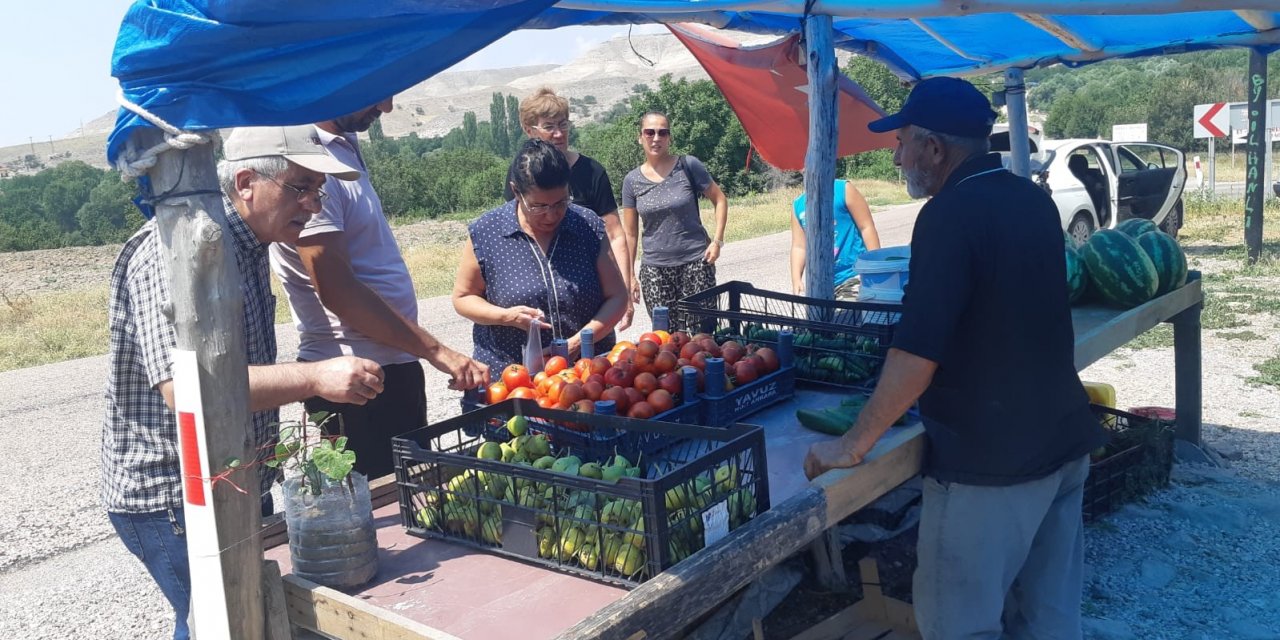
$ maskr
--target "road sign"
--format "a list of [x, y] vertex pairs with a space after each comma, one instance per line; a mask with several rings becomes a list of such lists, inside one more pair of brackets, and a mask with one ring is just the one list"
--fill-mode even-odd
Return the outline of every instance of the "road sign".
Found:
[[1148, 131], [1148, 127], [1147, 123], [1138, 123], [1134, 124], [1117, 124], [1112, 126], [1112, 135], [1111, 140], [1114, 142], [1147, 142]]
[[1225, 137], [1229, 128], [1229, 111], [1226, 107], [1228, 103], [1210, 103], [1212, 104], [1194, 105], [1193, 110], [1193, 138], [1210, 138]]
[[[1248, 121], [1247, 102], [1234, 102], [1228, 104], [1229, 116], [1229, 125], [1235, 135], [1242, 138], [1247, 135], [1248, 127]], [[1280, 99], [1270, 99], [1268, 103], [1268, 109], [1267, 124], [1270, 129], [1280, 127]]]

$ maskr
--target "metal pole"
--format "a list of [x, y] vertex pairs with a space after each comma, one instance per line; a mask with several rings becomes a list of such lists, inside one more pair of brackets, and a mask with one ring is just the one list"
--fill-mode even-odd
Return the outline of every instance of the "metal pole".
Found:
[[1209, 187], [1208, 191], [1212, 196], [1215, 192], [1216, 182], [1216, 151], [1215, 147], [1216, 137], [1209, 137]]
[[1024, 177], [1030, 178], [1030, 155], [1025, 92], [1022, 69], [1012, 68], [1005, 71], [1005, 91], [1009, 122], [1011, 171], [1015, 174]]
[[[257, 465], [248, 464], [257, 458], [250, 422], [247, 356], [244, 333], [242, 279], [236, 265], [216, 173], [212, 144], [200, 144], [190, 149], [164, 151], [150, 172], [154, 194], [172, 192], [194, 194], [157, 201], [156, 224], [162, 248], [162, 260], [171, 280], [171, 316], [177, 337], [173, 355], [174, 389], [182, 467], [185, 525], [192, 582], [193, 637], [261, 640], [265, 631], [262, 583], [261, 507]], [[149, 127], [134, 134], [140, 148], [149, 148], [163, 141], [163, 131]], [[234, 459], [247, 463], [227, 476], [230, 482], [211, 482]]]
[[1257, 49], [1250, 49], [1249, 72], [1246, 80], [1247, 108], [1249, 123], [1246, 157], [1245, 208], [1244, 233], [1249, 264], [1255, 263], [1261, 255], [1263, 243], [1263, 210], [1265, 191], [1264, 177], [1268, 172], [1264, 164], [1267, 149], [1270, 145], [1267, 118], [1267, 54]]
[[805, 193], [806, 255], [805, 284], [807, 296], [820, 299], [834, 299], [834, 181], [837, 135], [837, 69], [833, 43], [832, 18], [827, 15], [809, 15], [804, 20], [807, 61], [809, 117], [808, 146], [805, 161]]

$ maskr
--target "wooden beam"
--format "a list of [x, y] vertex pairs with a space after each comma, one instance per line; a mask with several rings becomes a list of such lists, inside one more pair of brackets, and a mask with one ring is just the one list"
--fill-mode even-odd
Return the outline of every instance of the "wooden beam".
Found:
[[1149, 329], [1163, 322], [1169, 321], [1182, 312], [1203, 303], [1203, 295], [1200, 277], [1196, 273], [1185, 286], [1134, 308], [1122, 311], [1098, 306], [1077, 307], [1072, 310], [1074, 329], [1076, 338], [1074, 359], [1077, 370], [1082, 370]]
[[[209, 478], [223, 471], [229, 460], [253, 461], [257, 453], [250, 422], [247, 356], [244, 335], [242, 280], [235, 261], [211, 144], [199, 144], [187, 150], [170, 150], [160, 154], [149, 174], [154, 194], [179, 193], [188, 195], [158, 199], [154, 204], [163, 265], [172, 281], [170, 291], [176, 339], [173, 361], [175, 402], [179, 416], [189, 412], [194, 418], [190, 428], [180, 428], [179, 443], [183, 451], [184, 511], [191, 571], [193, 634], [251, 640], [263, 637], [262, 552], [258, 539], [261, 519], [258, 466], [246, 464], [227, 478], [232, 482], [210, 483]], [[147, 149], [163, 142], [164, 133], [153, 127], [137, 131], [128, 144]]]
[[970, 54], [965, 51], [918, 18], [911, 18], [910, 20], [915, 26], [923, 31], [936, 41], [957, 55], [963, 58], [979, 62], [990, 62], [990, 58]]
[[269, 560], [264, 563], [263, 570], [263, 583], [266, 635], [266, 640], [292, 640], [292, 636], [282, 579], [278, 563], [273, 560]]
[[1005, 95], [1008, 117], [1010, 144], [1010, 170], [1016, 175], [1030, 179], [1030, 153], [1025, 85], [1023, 79], [1023, 71], [1019, 68], [1010, 68], [1005, 71]]
[[[1223, 10], [1223, 0], [1167, 0], [1157, 3], [1139, 0], [1061, 0], [1051, 3], [1035, 0], [900, 0], [891, 3], [879, 0], [815, 0], [809, 13], [841, 17], [897, 18], [963, 16], [992, 13], [1043, 13], [1063, 15], [1154, 15]], [[802, 13], [806, 7], [806, 0], [758, 0], [754, 2], [738, 0], [701, 0], [697, 2], [667, 2], [650, 13], [673, 15], [673, 19], [683, 14], [723, 11], [744, 12]], [[596, 12], [635, 13], [636, 5], [630, 1], [562, 0], [555, 5], [559, 9], [579, 10]], [[1240, 10], [1275, 11], [1274, 0], [1232, 0], [1230, 8]]]
[[798, 552], [821, 533], [919, 472], [924, 446], [922, 425], [892, 430], [875, 447], [865, 463], [851, 469], [831, 471], [814, 480], [807, 489], [730, 533], [727, 537], [646, 582], [622, 598], [558, 636], [564, 640], [584, 638], [625, 638], [641, 632], [652, 638], [676, 637], [703, 613], [720, 604], [772, 566]]
[[1278, 26], [1275, 13], [1265, 11], [1249, 10], [1237, 10], [1233, 12], [1251, 26], [1260, 31], [1266, 31], [1274, 29]]
[[848, 591], [849, 585], [843, 563], [843, 551], [837, 527], [832, 527], [809, 544], [813, 562], [816, 582], [829, 591], [838, 592]]
[[830, 300], [834, 298], [834, 187], [836, 152], [838, 136], [837, 111], [837, 67], [834, 53], [832, 21], [830, 16], [811, 16], [804, 19], [805, 46], [807, 58], [809, 125], [804, 177], [806, 198], [805, 214], [806, 242], [805, 294], [813, 298]]
[[461, 640], [455, 636], [420, 623], [336, 590], [300, 578], [293, 574], [286, 574], [283, 578], [284, 590], [291, 621], [295, 625], [341, 640]]
[[1040, 14], [1018, 13], [1018, 17], [1052, 35], [1065, 44], [1084, 52], [1096, 52], [1102, 50], [1101, 46], [1075, 33], [1068, 27], [1050, 17]]

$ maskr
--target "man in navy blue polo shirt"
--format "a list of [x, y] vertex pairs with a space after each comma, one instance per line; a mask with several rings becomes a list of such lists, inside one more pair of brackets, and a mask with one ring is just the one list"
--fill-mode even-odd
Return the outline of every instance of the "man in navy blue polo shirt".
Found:
[[1083, 550], [1082, 495], [1091, 451], [1106, 441], [1074, 367], [1074, 343], [1058, 214], [1052, 199], [1030, 181], [1006, 171], [987, 143], [995, 116], [986, 97], [966, 81], [946, 77], [926, 79], [916, 86], [900, 112], [869, 124], [876, 133], [896, 130], [899, 145], [895, 155], [912, 197], [930, 197], [918, 215], [912, 237], [911, 278], [904, 297], [902, 317], [879, 384], [854, 426], [843, 438], [813, 445], [804, 463], [810, 479], [829, 469], [857, 465], [896, 419], [918, 399], [927, 437], [924, 490], [913, 597], [918, 625], [925, 639], [1031, 638], [1080, 639]]

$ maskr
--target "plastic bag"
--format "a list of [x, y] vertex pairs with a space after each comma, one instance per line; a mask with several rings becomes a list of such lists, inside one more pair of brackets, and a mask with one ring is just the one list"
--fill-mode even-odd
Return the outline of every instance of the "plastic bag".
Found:
[[532, 319], [530, 323], [527, 342], [525, 348], [523, 360], [523, 364], [528, 370], [531, 376], [535, 375], [543, 370], [544, 364], [543, 350], [541, 341], [540, 328], [542, 324], [538, 319]]

